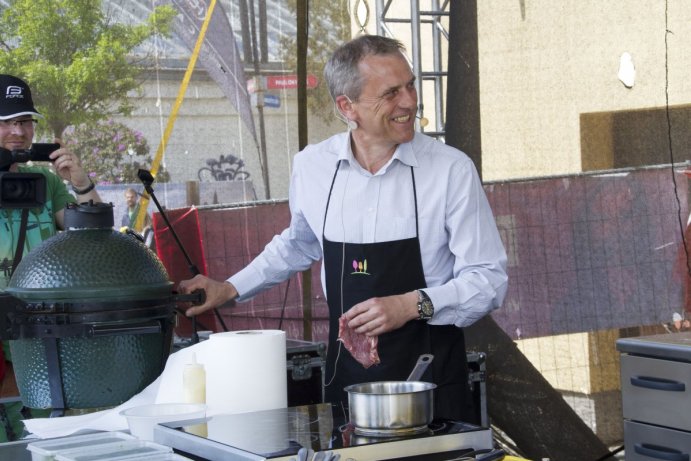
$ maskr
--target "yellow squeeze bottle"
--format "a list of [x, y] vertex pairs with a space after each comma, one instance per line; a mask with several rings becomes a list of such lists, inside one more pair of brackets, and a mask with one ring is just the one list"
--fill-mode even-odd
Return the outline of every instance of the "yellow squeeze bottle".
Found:
[[206, 375], [204, 366], [196, 361], [196, 354], [192, 352], [192, 362], [185, 365], [183, 373], [183, 399], [185, 403], [206, 403]]

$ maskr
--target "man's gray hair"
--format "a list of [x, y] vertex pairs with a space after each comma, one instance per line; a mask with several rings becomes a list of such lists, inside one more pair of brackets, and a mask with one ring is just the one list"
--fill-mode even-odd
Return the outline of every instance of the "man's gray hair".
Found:
[[398, 40], [386, 37], [374, 35], [364, 35], [347, 42], [336, 49], [324, 68], [324, 75], [331, 97], [335, 101], [337, 96], [344, 95], [354, 101], [360, 96], [364, 82], [358, 68], [360, 61], [368, 55], [381, 55], [402, 54], [406, 51], [404, 45]]

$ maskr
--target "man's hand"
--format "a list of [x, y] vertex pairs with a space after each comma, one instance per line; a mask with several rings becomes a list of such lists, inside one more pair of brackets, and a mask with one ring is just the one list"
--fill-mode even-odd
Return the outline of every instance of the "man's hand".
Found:
[[[92, 182], [80, 163], [79, 157], [67, 148], [61, 147], [49, 155], [53, 168], [60, 178], [71, 182], [73, 189], [82, 190], [86, 189]], [[84, 203], [90, 201], [96, 203], [100, 203], [101, 199], [96, 188], [92, 188], [86, 194], [77, 194], [79, 203]], [[55, 221], [58, 229], [64, 230], [64, 208], [55, 212]], [[56, 143], [61, 144], [60, 139], [55, 139]]]
[[[68, 181], [77, 189], [83, 189], [89, 186], [90, 182], [89, 178], [82, 166], [79, 157], [67, 148], [61, 147], [50, 154], [50, 158], [53, 162], [53, 166], [58, 175], [63, 179]], [[55, 142], [60, 144], [60, 140], [56, 139]]]
[[405, 294], [385, 297], [371, 298], [355, 305], [344, 314], [348, 321], [348, 325], [357, 332], [369, 336], [377, 336], [399, 328], [409, 321], [418, 318], [417, 305], [417, 295], [416, 290]]
[[204, 303], [200, 305], [188, 308], [185, 313], [187, 317], [195, 316], [210, 309], [215, 308], [237, 297], [238, 293], [234, 286], [228, 282], [219, 282], [202, 275], [197, 275], [193, 278], [188, 280], [181, 281], [178, 286], [178, 291], [182, 294], [189, 294], [196, 290], [200, 289], [204, 290], [206, 299]]

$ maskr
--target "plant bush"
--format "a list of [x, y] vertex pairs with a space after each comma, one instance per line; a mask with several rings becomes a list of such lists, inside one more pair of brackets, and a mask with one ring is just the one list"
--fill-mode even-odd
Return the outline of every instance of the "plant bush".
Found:
[[[149, 145], [142, 133], [112, 119], [105, 121], [84, 123], [75, 127], [68, 127], [63, 134], [63, 144], [80, 157], [82, 165], [94, 182], [101, 184], [138, 183], [137, 171], [141, 168], [150, 169], [153, 159], [149, 152]], [[156, 177], [156, 182], [168, 182], [171, 178], [162, 166], [158, 171]]]

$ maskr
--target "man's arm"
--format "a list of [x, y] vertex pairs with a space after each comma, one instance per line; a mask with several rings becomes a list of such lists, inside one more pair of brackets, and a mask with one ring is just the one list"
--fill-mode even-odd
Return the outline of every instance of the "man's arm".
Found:
[[434, 304], [435, 313], [429, 323], [435, 325], [451, 324], [461, 327], [470, 325], [501, 305], [508, 289], [507, 256], [496, 225], [496, 221], [477, 173], [470, 159], [453, 165], [450, 174], [449, 186], [447, 197], [445, 228], [448, 236], [448, 246], [452, 260], [452, 277], [448, 281], [437, 286], [430, 286], [424, 290]]

